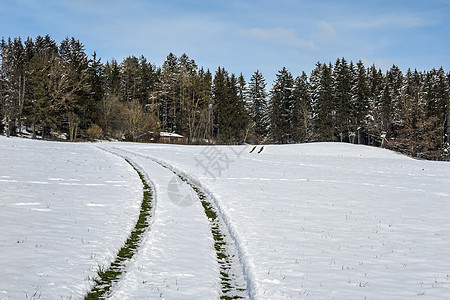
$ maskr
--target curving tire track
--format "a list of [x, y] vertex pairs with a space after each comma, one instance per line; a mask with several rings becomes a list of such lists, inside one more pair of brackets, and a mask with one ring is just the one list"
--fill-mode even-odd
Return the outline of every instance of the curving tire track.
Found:
[[120, 156], [126, 157], [133, 155], [148, 159], [171, 171], [195, 191], [209, 221], [212, 235], [214, 239], [214, 246], [220, 270], [221, 292], [220, 299], [254, 299], [253, 291], [253, 276], [250, 275], [250, 268], [242, 263], [242, 248], [236, 241], [236, 237], [232, 234], [232, 230], [224, 218], [222, 210], [218, 207], [217, 202], [213, 197], [198, 184], [196, 184], [185, 175], [166, 163], [154, 158], [131, 151], [114, 147], [113, 150], [128, 154]]
[[[143, 238], [150, 225], [150, 220], [152, 216], [154, 207], [153, 198], [153, 190], [140, 167], [129, 159], [124, 158], [138, 174], [143, 184], [143, 198], [139, 214], [138, 219], [132, 231], [122, 247], [119, 251], [116, 257], [107, 269], [100, 268], [97, 272], [97, 277], [93, 278], [94, 284], [90, 291], [87, 294], [84, 299], [106, 299], [108, 296], [114, 283], [117, 282], [125, 271], [127, 262], [134, 256], [141, 244]], [[111, 152], [104, 149], [98, 148], [107, 152]], [[117, 155], [115, 152], [111, 154]]]
[[247, 295], [246, 283], [244, 279], [244, 275], [238, 259], [236, 246], [230, 237], [223, 220], [214, 207], [213, 201], [197, 186], [192, 183], [186, 178], [162, 163], [158, 163], [163, 167], [168, 169], [171, 171], [194, 190], [198, 197], [202, 205], [206, 215], [210, 223], [211, 232], [214, 239], [214, 246], [220, 269], [221, 291], [221, 299], [245, 299]]

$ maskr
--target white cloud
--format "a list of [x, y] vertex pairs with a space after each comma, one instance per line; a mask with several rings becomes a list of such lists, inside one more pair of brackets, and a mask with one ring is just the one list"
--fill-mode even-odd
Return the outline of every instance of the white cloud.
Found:
[[321, 41], [325, 41], [335, 37], [337, 36], [337, 31], [333, 26], [328, 23], [324, 21], [320, 21], [317, 25], [317, 30], [318, 30], [315, 36], [316, 39]]
[[398, 14], [387, 14], [381, 15], [371, 19], [370, 18], [363, 20], [348, 23], [353, 27], [362, 29], [379, 28], [388, 28], [397, 27], [402, 29], [407, 28], [412, 28], [426, 26], [432, 24], [433, 21], [418, 14], [404, 13]]
[[291, 28], [289, 29], [281, 27], [277, 27], [271, 29], [253, 28], [240, 30], [239, 33], [240, 35], [252, 38], [256, 40], [268, 42], [273, 43], [277, 43], [285, 46], [289, 46], [299, 48], [306, 48], [313, 49], [317, 47], [314, 42], [302, 39], [298, 37], [296, 31]]

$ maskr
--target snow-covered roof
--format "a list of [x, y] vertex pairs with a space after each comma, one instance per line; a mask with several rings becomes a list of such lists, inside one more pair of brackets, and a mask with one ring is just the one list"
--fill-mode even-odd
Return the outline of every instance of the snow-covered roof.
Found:
[[160, 137], [168, 137], [183, 138], [183, 136], [176, 133], [162, 132], [160, 132]]

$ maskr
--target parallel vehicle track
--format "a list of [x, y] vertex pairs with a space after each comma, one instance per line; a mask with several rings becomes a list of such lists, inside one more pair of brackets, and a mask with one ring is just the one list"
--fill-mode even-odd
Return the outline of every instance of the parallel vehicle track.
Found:
[[230, 231], [217, 209], [215, 203], [208, 194], [200, 187], [165, 163], [144, 155], [126, 150], [114, 148], [114, 151], [119, 151], [126, 154], [120, 156], [128, 157], [133, 155], [148, 159], [169, 170], [183, 182], [192, 188], [201, 203], [210, 225], [211, 233], [214, 239], [214, 248], [219, 266], [220, 272], [221, 294], [220, 299], [246, 299], [250, 298], [247, 286], [247, 281], [244, 274], [244, 269], [238, 254], [238, 247], [231, 236]]
[[141, 243], [145, 232], [149, 228], [153, 205], [152, 201], [153, 197], [153, 192], [149, 184], [142, 173], [134, 163], [127, 159], [126, 160], [134, 169], [138, 173], [143, 185], [143, 198], [138, 219], [131, 233], [123, 246], [119, 251], [115, 259], [107, 269], [100, 268], [97, 272], [97, 277], [93, 279], [95, 284], [85, 297], [85, 299], [105, 299], [107, 298], [113, 284], [118, 281], [120, 277], [125, 271], [126, 263], [133, 257]]

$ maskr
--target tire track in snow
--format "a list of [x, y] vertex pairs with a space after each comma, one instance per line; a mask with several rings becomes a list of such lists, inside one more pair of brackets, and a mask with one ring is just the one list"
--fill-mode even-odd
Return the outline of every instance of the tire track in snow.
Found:
[[242, 268], [237, 268], [238, 265], [240, 267], [237, 255], [237, 250], [232, 240], [227, 234], [227, 229], [222, 219], [215, 208], [213, 203], [209, 197], [198, 187], [193, 184], [186, 178], [176, 172], [169, 167], [160, 163], [158, 164], [171, 171], [195, 191], [204, 209], [206, 215], [210, 223], [211, 230], [214, 240], [214, 246], [220, 268], [221, 290], [222, 294], [220, 299], [245, 299], [247, 295], [247, 291]]
[[201, 186], [202, 185], [190, 176], [178, 170], [174, 167], [158, 159], [128, 150], [113, 147], [113, 149], [148, 159], [171, 171], [195, 191], [203, 207], [211, 225], [211, 231], [215, 241], [214, 245], [220, 269], [220, 274], [222, 285], [222, 292], [221, 299], [245, 299], [243, 298], [256, 299], [256, 286], [252, 268], [244, 248], [239, 241], [236, 230], [230, 220], [211, 193]]
[[150, 219], [152, 218], [153, 212], [155, 206], [153, 202], [153, 189], [151, 187], [147, 176], [140, 166], [128, 158], [126, 158], [118, 154], [99, 147], [97, 148], [125, 159], [138, 174], [143, 184], [143, 198], [139, 214], [138, 219], [132, 231], [122, 247], [119, 251], [116, 257], [106, 269], [99, 267], [96, 278], [93, 278], [95, 284], [87, 294], [84, 299], [106, 299], [114, 283], [118, 281], [124, 272], [127, 262], [133, 257], [137, 250], [141, 245], [142, 240], [151, 223]]

